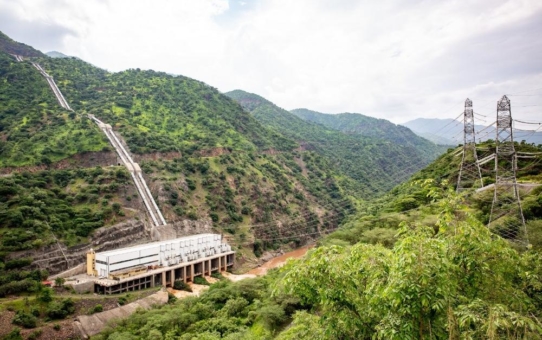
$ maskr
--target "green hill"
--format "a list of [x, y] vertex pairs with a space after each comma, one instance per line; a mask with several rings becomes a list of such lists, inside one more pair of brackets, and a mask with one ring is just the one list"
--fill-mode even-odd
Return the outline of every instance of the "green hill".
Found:
[[[337, 227], [346, 214], [352, 211], [351, 200], [353, 181], [341, 174], [329, 160], [310, 150], [301, 149], [296, 141], [262, 125], [237, 103], [210, 86], [190, 78], [151, 71], [133, 70], [111, 73], [74, 58], [39, 57], [19, 62], [5, 52], [0, 52], [0, 127], [0, 164], [2, 197], [0, 201], [0, 258], [9, 260], [12, 252], [42, 249], [54, 242], [55, 235], [63, 245], [85, 244], [97, 228], [110, 226], [129, 220], [146, 219], [133, 184], [122, 175], [123, 168], [108, 168], [118, 163], [102, 131], [86, 115], [92, 114], [109, 124], [122, 136], [144, 172], [152, 192], [168, 222], [195, 221], [213, 223], [215, 230], [226, 234], [231, 244], [248, 259], [284, 245], [299, 245]], [[53, 77], [74, 111], [67, 111], [60, 107], [47, 83], [29, 61], [36, 61]], [[8, 281], [14, 275], [1, 277], [0, 286]], [[14, 271], [28, 269], [27, 263]]]
[[387, 120], [370, 117], [355, 113], [326, 114], [304, 109], [297, 109], [290, 111], [295, 115], [307, 121], [318, 123], [330, 128], [350, 134], [357, 134], [368, 137], [389, 141], [396, 144], [413, 148], [419, 151], [422, 156], [428, 161], [432, 161], [445, 152], [447, 147], [443, 146], [438, 146], [428, 140], [418, 136], [405, 126], [397, 125]]
[[[451, 149], [428, 166], [415, 174], [407, 181], [397, 186], [381, 197], [368, 203], [346, 222], [341, 231], [332, 234], [324, 242], [328, 244], [342, 244], [346, 243], [353, 244], [362, 241], [374, 243], [393, 244], [396, 233], [402, 222], [427, 224], [438, 229], [437, 221], [443, 210], [438, 201], [434, 204], [435, 198], [432, 194], [435, 187], [442, 188], [446, 190], [454, 190], [457, 180], [462, 155], [457, 155], [459, 148]], [[542, 185], [533, 189], [520, 189], [523, 210], [530, 241], [534, 248], [542, 249]], [[493, 188], [468, 195], [465, 201], [466, 211], [471, 214], [482, 224], [488, 223], [493, 197]], [[542, 184], [542, 166], [537, 158], [519, 158], [517, 177], [519, 183], [537, 183]], [[481, 167], [485, 187], [494, 183], [494, 162], [489, 162]], [[538, 153], [542, 151], [542, 147], [524, 143], [516, 143], [517, 152]], [[491, 154], [496, 150], [493, 142], [486, 142], [479, 145], [479, 157]]]
[[[426, 165], [439, 154], [439, 148], [429, 142], [419, 138], [415, 138], [413, 143], [402, 145], [399, 141], [406, 138], [404, 129], [396, 127], [395, 131], [391, 131], [386, 139], [382, 138], [383, 133], [373, 136], [366, 136], [362, 134], [338, 131], [335, 127], [328, 127], [318, 123], [303, 119], [279, 107], [259, 96], [239, 90], [235, 90], [226, 94], [237, 101], [259, 121], [265, 126], [295, 140], [306, 148], [312, 149], [331, 160], [343, 173], [356, 181], [359, 185], [356, 189], [363, 192], [365, 198], [374, 197], [387, 191], [397, 184], [407, 179], [412, 174]], [[378, 123], [382, 132], [392, 123], [386, 121], [370, 120], [372, 125]]]
[[12, 56], [0, 52], [0, 97], [2, 104], [0, 108], [0, 167], [15, 167], [48, 164], [62, 160], [79, 153], [95, 151], [108, 150], [108, 142], [96, 125], [89, 120], [73, 113], [60, 109], [46, 81], [34, 67], [29, 62], [16, 62]]
[[25, 57], [40, 57], [45, 55], [41, 52], [28, 45], [21, 43], [15, 41], [6, 35], [2, 32], [0, 32], [0, 51], [3, 51], [9, 54], [18, 55]]

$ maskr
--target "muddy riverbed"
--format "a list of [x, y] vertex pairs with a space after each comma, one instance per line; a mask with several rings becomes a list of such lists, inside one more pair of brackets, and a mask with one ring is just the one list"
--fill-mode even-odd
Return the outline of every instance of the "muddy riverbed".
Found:
[[283, 254], [279, 256], [274, 258], [260, 266], [249, 271], [245, 274], [259, 276], [265, 275], [269, 269], [280, 267], [286, 263], [289, 258], [300, 258], [304, 256], [310, 248], [311, 248], [315, 245], [309, 245]]

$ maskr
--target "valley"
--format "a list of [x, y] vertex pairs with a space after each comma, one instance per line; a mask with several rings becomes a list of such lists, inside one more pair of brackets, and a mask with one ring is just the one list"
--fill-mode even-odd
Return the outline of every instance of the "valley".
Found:
[[[0, 34], [0, 313], [13, 323], [1, 335], [7, 339], [36, 338], [76, 337], [70, 317], [98, 322], [101, 310], [92, 301], [103, 294], [121, 294], [103, 301], [109, 311], [135, 300], [148, 310], [125, 314], [126, 319], [111, 325], [100, 319], [100, 332], [85, 332], [95, 339], [300, 339], [382, 339], [425, 338], [461, 338], [458, 334], [470, 334], [472, 339], [484, 338], [492, 328], [492, 338], [536, 338], [541, 335], [542, 215], [542, 146], [534, 143], [485, 139], [472, 146], [478, 153], [481, 190], [473, 180], [456, 191], [461, 165], [469, 161], [464, 146], [437, 145], [401, 125], [355, 113], [327, 114], [307, 109], [284, 110], [261, 96], [240, 90], [223, 93], [205, 83], [183, 76], [136, 68], [114, 73], [57, 52], [51, 57]], [[200, 295], [177, 300], [165, 287], [188, 290], [187, 284], [211, 285]], [[160, 307], [139, 299], [155, 292], [162, 287]], [[513, 169], [513, 181], [501, 182], [497, 168]], [[513, 161], [502, 158], [504, 147], [512, 147]], [[233, 282], [226, 277], [233, 274], [248, 274], [246, 279]], [[501, 186], [513, 186], [514, 194], [498, 194]], [[105, 255], [119, 258], [113, 261], [100, 259]], [[142, 254], [154, 244], [158, 250]], [[495, 206], [505, 212], [497, 216]]]

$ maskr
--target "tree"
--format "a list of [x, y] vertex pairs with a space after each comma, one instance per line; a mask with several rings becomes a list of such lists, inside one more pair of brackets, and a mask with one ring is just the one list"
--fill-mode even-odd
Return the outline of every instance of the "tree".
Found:
[[455, 211], [461, 211], [458, 197], [451, 196], [442, 201], [442, 213], [438, 222], [439, 232], [430, 227], [402, 225], [395, 246], [390, 250], [379, 245], [357, 244], [349, 248], [336, 246], [316, 248], [300, 261], [288, 263], [283, 269], [284, 278], [278, 281], [275, 293], [290, 293], [301, 298], [303, 302], [319, 308], [320, 322], [328, 338], [385, 339], [457, 339], [465, 337], [494, 339], [541, 338], [542, 330], [535, 319], [540, 309], [540, 299], [536, 298], [542, 287], [532, 280], [542, 269], [538, 258], [529, 252], [518, 254], [505, 240], [494, 237], [486, 227], [468, 214], [456, 215]]
[[65, 279], [60, 277], [56, 277], [58, 278], [55, 278], [55, 286], [59, 287], [63, 287], [65, 282]]

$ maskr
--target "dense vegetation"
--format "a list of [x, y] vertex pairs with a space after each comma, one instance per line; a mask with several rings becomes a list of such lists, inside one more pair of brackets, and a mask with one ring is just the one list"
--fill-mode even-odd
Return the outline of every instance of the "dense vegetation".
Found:
[[291, 111], [295, 115], [305, 120], [321, 124], [329, 128], [344, 132], [348, 134], [358, 134], [367, 137], [383, 140], [387, 140], [395, 144], [416, 149], [426, 161], [432, 161], [446, 151], [446, 146], [438, 146], [426, 139], [420, 137], [407, 128], [401, 125], [396, 125], [387, 120], [370, 117], [355, 113], [327, 114], [317, 112], [306, 109], [296, 109]]
[[161, 308], [145, 312], [138, 312], [126, 321], [122, 321], [115, 328], [107, 330], [96, 339], [138, 339], [142, 338], [169, 339], [264, 339], [268, 338], [289, 320], [296, 309], [303, 307], [299, 299], [288, 295], [273, 296], [269, 293], [276, 278], [276, 274], [261, 278], [245, 280], [235, 283], [224, 280], [214, 284], [199, 297], [189, 297], [172, 303]]
[[[235, 90], [226, 94], [237, 101], [259, 121], [264, 125], [284, 135], [297, 141], [306, 149], [312, 149], [331, 160], [342, 173], [355, 180], [357, 185], [352, 189], [367, 198], [372, 198], [389, 190], [397, 184], [407, 179], [409, 175], [424, 167], [439, 154], [440, 147], [424, 141], [422, 149], [418, 145], [402, 144], [401, 137], [397, 135], [397, 141], [392, 140], [393, 130], [388, 138], [382, 138], [381, 133], [378, 138], [368, 137], [358, 133], [354, 134], [346, 133], [332, 127], [327, 127], [309, 120], [306, 121], [266, 100], [262, 97], [239, 90]], [[385, 129], [389, 122], [383, 123], [376, 119], [369, 119], [370, 123], [380, 126]]]
[[0, 107], [0, 167], [50, 164], [76, 154], [91, 151], [100, 151], [109, 148], [105, 138], [96, 126], [87, 119], [80, 117], [73, 113], [59, 109], [57, 102], [45, 80], [29, 62], [17, 63], [12, 56], [0, 52]]
[[[440, 208], [433, 204], [427, 187], [419, 184], [430, 180], [440, 185], [455, 188], [461, 156], [457, 156], [458, 149], [450, 149], [448, 153], [444, 154], [429, 166], [412, 176], [410, 180], [399, 185], [383, 196], [359, 207], [358, 213], [345, 222], [339, 231], [327, 237], [323, 243], [340, 245], [354, 244], [361, 240], [372, 243], [393, 244], [400, 222], [420, 223], [436, 227], [438, 217], [441, 212]], [[530, 240], [533, 247], [542, 249], [542, 186], [530, 191], [522, 191], [522, 205]], [[493, 195], [493, 189], [470, 195], [465, 204], [469, 212], [484, 224], [488, 223]], [[537, 160], [520, 158], [518, 162], [518, 182], [542, 183], [542, 166]], [[481, 167], [484, 185], [488, 185], [494, 182], [493, 172], [494, 162], [490, 162]], [[516, 150], [524, 152], [542, 152], [542, 147], [524, 143], [516, 143]], [[491, 140], [479, 145], [481, 156], [495, 152], [495, 144]]]
[[[10, 259], [6, 257], [10, 252], [43, 247], [55, 242], [55, 237], [68, 246], [86, 241], [93, 230], [108, 224], [114, 224], [132, 216], [133, 212], [124, 208], [131, 198], [132, 192], [127, 171], [122, 167], [104, 169], [97, 167], [92, 169], [43, 171], [36, 173], [17, 173], [0, 179], [0, 297], [19, 292], [34, 289], [33, 285], [22, 280], [41, 281], [44, 277], [39, 270], [30, 269], [29, 265], [36, 259], [27, 258], [19, 259]], [[121, 195], [126, 198], [120, 200]]]
[[121, 133], [133, 153], [140, 154], [155, 152], [179, 151], [186, 156], [192, 155], [195, 151], [215, 148], [219, 147], [245, 151], [274, 149], [287, 151], [297, 147], [294, 142], [266, 129], [234, 102], [210, 86], [198, 81], [182, 76], [174, 76], [161, 72], [133, 69], [112, 74], [75, 58], [40, 58], [38, 63], [55, 78], [57, 84], [75, 111], [81, 114], [90, 113], [110, 124]]
[[[70, 112], [60, 108], [43, 77], [27, 62], [17, 62], [9, 55], [0, 52], [6, 106], [0, 106], [3, 130], [0, 141], [2, 155], [0, 167], [25, 167], [31, 171], [37, 171], [36, 164], [44, 171], [38, 174], [43, 180], [36, 184], [33, 175], [25, 173], [29, 180], [25, 188], [17, 175], [5, 181], [6, 189], [12, 192], [6, 198], [3, 232], [5, 236], [5, 252], [38, 248], [50, 243], [52, 229], [63, 244], [84, 243], [94, 229], [119, 222], [133, 195], [126, 196], [130, 181], [112, 179], [105, 183], [124, 191], [105, 191], [95, 182], [88, 182], [90, 189], [78, 188], [79, 193], [73, 192], [71, 186], [58, 185], [51, 177], [66, 176], [70, 182], [84, 180], [99, 169], [68, 171], [60, 175], [49, 170], [49, 165], [73, 156], [91, 159], [91, 151], [111, 151], [104, 135], [85, 114], [93, 114], [113, 126], [126, 141], [131, 152], [141, 156], [140, 163], [168, 221], [189, 220], [212, 220], [221, 231], [230, 234], [234, 243], [244, 251], [249, 249], [258, 255], [268, 248], [275, 249], [285, 243], [300, 244], [322, 232], [336, 228], [345, 215], [353, 209], [347, 197], [357, 195], [351, 188], [353, 180], [335, 170], [333, 164], [325, 158], [310, 151], [298, 150], [296, 142], [264, 127], [234, 101], [207, 85], [189, 78], [151, 71], [131, 70], [118, 73], [110, 73], [75, 58], [54, 59], [45, 57], [36, 59], [55, 80], [75, 112]], [[45, 192], [39, 202], [28, 200], [23, 205], [17, 204], [23, 195], [35, 192]], [[28, 232], [23, 231], [19, 214], [27, 208], [38, 209], [35, 219], [22, 216]], [[64, 201], [85, 205], [66, 208]], [[60, 200], [59, 204], [50, 204], [49, 197]], [[250, 229], [250, 224], [260, 224], [259, 229]], [[41, 211], [43, 199], [47, 208]]]
[[[267, 248], [275, 249], [283, 243], [294, 242], [299, 245], [317, 234], [319, 229], [328, 230], [336, 228], [346, 213], [353, 211], [353, 207], [340, 189], [329, 166], [323, 158], [312, 152], [296, 152], [292, 154], [279, 154], [275, 155], [259, 154], [229, 153], [213, 157], [186, 158], [167, 161], [146, 161], [142, 163], [143, 170], [147, 172], [152, 182], [159, 181], [164, 189], [162, 209], [170, 221], [177, 219], [210, 219], [224, 231], [232, 235], [229, 241], [237, 245], [257, 243], [254, 250], [257, 255]], [[257, 228], [248, 227], [257, 224]]]
[[190, 298], [150, 312], [141, 312], [102, 334], [100, 339], [172, 338], [189, 339], [411, 339], [534, 339], [542, 337], [542, 328], [538, 321], [542, 305], [540, 276], [542, 272], [542, 256], [534, 251], [519, 253], [505, 240], [497, 238], [462, 206], [462, 198], [429, 183], [424, 186], [441, 212], [435, 227], [417, 223], [401, 223], [396, 242], [388, 247], [361, 242], [351, 246], [321, 246], [312, 251], [303, 259], [290, 262], [277, 273], [255, 280], [216, 284], [199, 298]]

